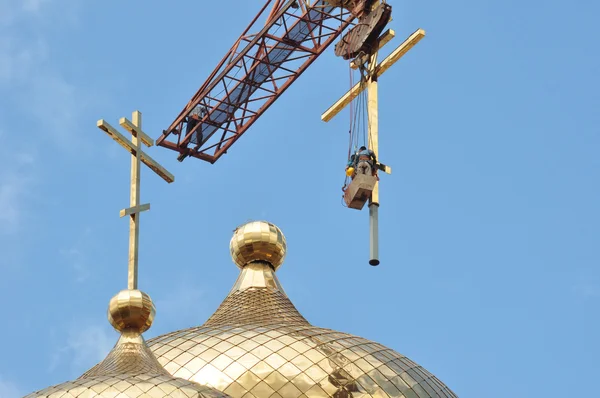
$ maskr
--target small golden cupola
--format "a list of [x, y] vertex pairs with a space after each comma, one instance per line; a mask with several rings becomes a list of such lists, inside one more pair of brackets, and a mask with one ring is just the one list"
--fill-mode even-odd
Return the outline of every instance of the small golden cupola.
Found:
[[[67, 382], [27, 395], [26, 398], [207, 398], [226, 398], [230, 396], [217, 390], [185, 379], [174, 377], [162, 367], [148, 347], [142, 335], [152, 325], [156, 311], [150, 296], [137, 289], [138, 267], [139, 212], [149, 209], [149, 204], [139, 205], [139, 167], [142, 157], [138, 138], [149, 144], [149, 139], [141, 130], [141, 113], [136, 111], [133, 115], [133, 123], [124, 118], [123, 124], [131, 128], [138, 149], [132, 157], [131, 207], [121, 211], [121, 216], [130, 215], [130, 239], [128, 273], [128, 289], [120, 292], [110, 300], [108, 311], [109, 322], [120, 334], [120, 338], [104, 360], [86, 372], [76, 380]], [[103, 120], [99, 120], [97, 125], [124, 146], [126, 141], [124, 137], [116, 139], [121, 134]], [[171, 175], [159, 165], [154, 163], [154, 170], [166, 178]]]
[[279, 228], [268, 222], [254, 221], [237, 228], [230, 243], [231, 257], [241, 271], [232, 289], [214, 314], [201, 326], [173, 332], [151, 339], [148, 344], [160, 363], [173, 375], [213, 387], [235, 398], [308, 398], [330, 397], [337, 398], [395, 397], [416, 398], [456, 398], [455, 394], [437, 378], [422, 367], [401, 354], [380, 344], [354, 335], [313, 326], [299, 313], [284, 291], [276, 275], [277, 269], [282, 265], [286, 252], [286, 239]]
[[148, 347], [142, 335], [152, 324], [156, 310], [149, 296], [140, 290], [122, 290], [110, 300], [108, 315], [110, 323], [120, 334], [119, 340], [104, 360], [75, 380], [56, 385], [28, 395], [25, 398], [161, 398], [171, 397], [176, 398], [229, 397], [226, 394], [184, 379], [173, 377], [162, 367]]

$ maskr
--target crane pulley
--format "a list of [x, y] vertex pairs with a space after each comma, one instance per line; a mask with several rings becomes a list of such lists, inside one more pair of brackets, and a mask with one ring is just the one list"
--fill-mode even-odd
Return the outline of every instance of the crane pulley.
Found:
[[[357, 25], [344, 35], [340, 41], [335, 45], [335, 54], [347, 60], [352, 59], [359, 55], [361, 52], [369, 54], [376, 50], [374, 47], [381, 33], [391, 18], [392, 7], [386, 3], [379, 3], [361, 10], [358, 16], [358, 21]], [[369, 2], [363, 1], [363, 5]]]

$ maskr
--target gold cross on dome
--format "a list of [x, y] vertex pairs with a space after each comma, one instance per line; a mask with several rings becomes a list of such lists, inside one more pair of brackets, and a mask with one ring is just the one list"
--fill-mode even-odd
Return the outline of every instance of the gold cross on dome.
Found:
[[140, 204], [140, 169], [141, 163], [145, 164], [168, 183], [174, 182], [174, 176], [152, 158], [142, 151], [142, 143], [149, 147], [154, 145], [154, 141], [142, 131], [142, 114], [138, 111], [132, 112], [132, 122], [124, 117], [119, 120], [119, 124], [132, 135], [131, 142], [103, 119], [97, 121], [97, 126], [123, 147], [132, 155], [131, 160], [131, 177], [130, 200], [130, 207], [120, 211], [120, 217], [130, 216], [128, 277], [128, 289], [137, 289], [138, 269], [139, 218], [138, 214], [142, 212], [150, 209], [150, 204]]

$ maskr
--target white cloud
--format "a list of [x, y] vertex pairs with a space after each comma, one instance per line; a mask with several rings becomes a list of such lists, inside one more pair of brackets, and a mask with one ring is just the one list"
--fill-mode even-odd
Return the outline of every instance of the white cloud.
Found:
[[574, 286], [574, 290], [577, 295], [586, 298], [591, 298], [600, 297], [600, 286], [590, 283], [582, 283]]
[[60, 254], [68, 261], [71, 267], [75, 273], [75, 280], [79, 283], [83, 282], [88, 279], [90, 273], [86, 261], [84, 254], [80, 250], [76, 248], [70, 248], [72, 249], [60, 250]]
[[33, 22], [38, 23], [44, 20], [44, 17], [47, 17], [48, 6], [61, 6], [68, 10], [69, 6], [73, 6], [77, 5], [77, 1], [65, 1], [63, 0], [58, 2], [49, 0], [0, 0], [0, 27], [10, 27], [16, 24], [26, 22], [33, 19]]
[[[0, 92], [10, 105], [4, 110], [7, 115], [30, 114], [32, 119], [26, 121], [7, 118], [0, 119], [0, 233], [15, 233], [23, 223], [27, 198], [33, 197], [36, 152], [44, 153], [50, 144], [64, 151], [76, 151], [71, 144], [71, 134], [76, 131], [77, 116], [86, 106], [83, 94], [56, 68], [50, 56], [51, 48], [47, 34], [48, 30], [69, 25], [62, 17], [63, 13], [70, 15], [71, 21], [74, 10], [78, 10], [78, 1], [24, 0], [0, 0]], [[26, 151], [19, 150], [25, 138]], [[57, 25], [53, 22], [60, 16], [61, 25]]]
[[0, 377], [0, 397], [5, 398], [19, 398], [23, 396], [23, 395], [19, 390], [15, 384], [7, 381]]
[[27, 40], [20, 39], [15, 35], [5, 35], [0, 38], [0, 84], [5, 87], [13, 86], [14, 87], [19, 87], [27, 82], [28, 77], [35, 71], [37, 63], [46, 58], [47, 54], [47, 46], [42, 40]]
[[90, 228], [86, 228], [82, 234], [78, 238], [75, 244], [73, 244], [69, 249], [60, 249], [60, 254], [66, 262], [67, 262], [74, 272], [76, 282], [81, 283], [88, 279], [90, 275], [90, 269], [86, 252], [86, 248], [91, 236], [92, 232]]
[[[198, 313], [198, 308], [202, 301], [203, 292], [198, 288], [189, 282], [183, 282], [178, 284], [172, 289], [168, 289], [168, 294], [154, 299], [155, 304], [157, 311], [157, 320], [161, 320], [165, 323], [172, 323], [169, 321], [181, 320], [181, 314], [189, 314], [193, 315]], [[194, 322], [193, 318], [186, 317], [185, 322]]]
[[19, 198], [23, 191], [22, 184], [14, 175], [10, 174], [4, 177], [0, 181], [0, 222], [5, 231], [8, 230], [12, 231], [17, 226], [20, 213], [19, 202], [20, 202]]
[[14, 0], [0, 0], [0, 27], [10, 25], [17, 19], [17, 15], [21, 12], [22, 8], [22, 4], [19, 4], [19, 2]]
[[[16, 232], [21, 224], [23, 212], [23, 207], [27, 200], [30, 193], [31, 187], [34, 181], [33, 172], [35, 164], [35, 156], [33, 152], [11, 152], [6, 148], [0, 148], [0, 232], [5, 233], [12, 233]], [[3, 135], [0, 131], [0, 142], [5, 142]]]
[[42, 5], [49, 2], [49, 0], [22, 0], [22, 4], [23, 10], [27, 11], [28, 12], [38, 13], [41, 9]]
[[[44, 126], [44, 134], [39, 137], [38, 141], [49, 138], [64, 151], [71, 148], [69, 140], [71, 132], [76, 131], [77, 115], [86, 107], [85, 94], [77, 89], [54, 64], [51, 58], [52, 43], [48, 42], [47, 33], [49, 29], [56, 29], [56, 25], [47, 22], [60, 17], [61, 27], [67, 26], [63, 16], [64, 12], [73, 13], [78, 2], [70, 1], [52, 2], [48, 0], [0, 0], [0, 89], [7, 91], [4, 95], [10, 97], [12, 104], [33, 117], [36, 122]], [[13, 135], [19, 135], [37, 133], [37, 131], [13, 131]]]
[[[82, 93], [49, 64], [47, 53], [47, 44], [40, 39], [35, 41], [21, 40], [14, 38], [1, 38], [0, 43], [0, 87], [4, 87], [12, 99], [13, 104], [34, 117], [36, 124], [43, 125], [45, 134], [37, 138], [43, 140], [50, 138], [51, 142], [64, 150], [70, 148], [69, 138], [77, 126], [77, 114], [87, 106]], [[26, 134], [37, 133], [36, 131], [16, 131], [12, 133]]]
[[92, 325], [88, 325], [83, 327], [72, 327], [68, 334], [66, 345], [58, 349], [53, 356], [49, 369], [50, 373], [63, 362], [71, 364], [71, 370], [79, 375], [105, 358], [117, 341], [117, 335], [114, 333], [110, 333], [106, 326]]

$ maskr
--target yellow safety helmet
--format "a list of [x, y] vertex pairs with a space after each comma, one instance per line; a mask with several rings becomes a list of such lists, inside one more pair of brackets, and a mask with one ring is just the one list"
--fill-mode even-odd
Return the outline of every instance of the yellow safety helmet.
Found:
[[346, 170], [346, 175], [348, 176], [352, 176], [352, 173], [353, 175], [355, 169], [352, 167], [348, 167]]

